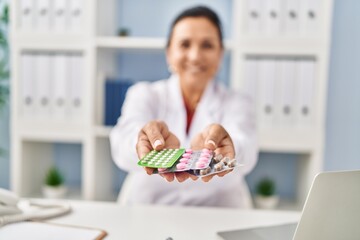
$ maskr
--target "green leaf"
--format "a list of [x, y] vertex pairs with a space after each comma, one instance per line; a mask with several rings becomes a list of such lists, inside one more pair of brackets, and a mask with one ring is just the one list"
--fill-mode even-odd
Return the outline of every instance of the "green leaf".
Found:
[[49, 186], [59, 186], [63, 184], [64, 180], [62, 175], [59, 170], [55, 167], [51, 167], [48, 171], [45, 178], [45, 184]]

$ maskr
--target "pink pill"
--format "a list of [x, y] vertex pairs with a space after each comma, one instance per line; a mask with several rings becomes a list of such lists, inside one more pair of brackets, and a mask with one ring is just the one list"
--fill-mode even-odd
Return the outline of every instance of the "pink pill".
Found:
[[206, 163], [210, 160], [206, 157], [200, 157], [198, 161], [201, 162], [205, 163], [206, 161]]
[[190, 158], [191, 156], [191, 154], [189, 153], [185, 153], [181, 156], [184, 158]]
[[158, 168], [158, 172], [161, 172], [166, 171], [166, 168]]
[[188, 163], [189, 159], [187, 158], [181, 158], [179, 161], [182, 163]]
[[210, 150], [205, 148], [201, 150], [203, 151], [201, 152], [206, 153], [210, 153], [212, 151]]
[[210, 157], [212, 155], [209, 153], [203, 153], [205, 152], [201, 153], [201, 157]]
[[197, 162], [196, 165], [197, 168], [205, 168], [206, 166], [206, 164], [202, 162]]
[[180, 170], [185, 169], [187, 165], [184, 163], [178, 163], [176, 166], [177, 169]]
[[193, 151], [192, 149], [186, 149], [187, 150], [184, 152], [189, 153], [191, 154]]

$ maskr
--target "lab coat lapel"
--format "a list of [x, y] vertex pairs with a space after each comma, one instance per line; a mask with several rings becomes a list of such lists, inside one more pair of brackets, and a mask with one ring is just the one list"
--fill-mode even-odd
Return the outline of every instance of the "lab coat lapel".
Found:
[[171, 126], [170, 131], [174, 132], [179, 139], [182, 144], [186, 144], [186, 112], [180, 87], [179, 79], [177, 75], [172, 75], [169, 80], [169, 86], [168, 97], [169, 101], [164, 104], [168, 105], [170, 122], [168, 122], [169, 126]]

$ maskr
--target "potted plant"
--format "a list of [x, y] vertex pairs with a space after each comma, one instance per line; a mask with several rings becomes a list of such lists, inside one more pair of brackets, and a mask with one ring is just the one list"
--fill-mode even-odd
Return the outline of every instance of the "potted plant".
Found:
[[276, 188], [275, 182], [272, 179], [268, 178], [264, 178], [260, 180], [256, 186], [256, 190], [255, 203], [258, 208], [267, 209], [271, 209], [275, 208], [278, 204], [279, 200], [279, 197], [275, 194]]
[[43, 193], [44, 197], [49, 198], [61, 198], [65, 196], [67, 190], [65, 186], [64, 185], [64, 180], [63, 176], [60, 172], [57, 167], [51, 167], [46, 174], [43, 189]]

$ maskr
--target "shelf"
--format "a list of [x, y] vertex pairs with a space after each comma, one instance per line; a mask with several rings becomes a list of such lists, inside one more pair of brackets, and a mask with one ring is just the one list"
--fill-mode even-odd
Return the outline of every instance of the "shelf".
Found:
[[52, 142], [74, 142], [78, 143], [83, 141], [85, 131], [84, 127], [79, 124], [69, 125], [71, 124], [44, 124], [36, 123], [24, 122], [21, 124], [19, 124], [16, 130], [21, 138], [25, 140], [37, 141]]
[[113, 127], [109, 126], [96, 126], [95, 129], [95, 136], [98, 137], [109, 138], [110, 133]]
[[[97, 37], [96, 42], [96, 46], [100, 48], [104, 48], [127, 49], [148, 49], [161, 50], [165, 49], [166, 41], [166, 39], [162, 38], [151, 38], [145, 37], [147, 38], [135, 37]], [[229, 50], [233, 48], [233, 42], [229, 40], [225, 40], [225, 50]]]
[[40, 34], [39, 35], [23, 34], [11, 35], [11, 40], [17, 42], [17, 47], [21, 49], [25, 49], [34, 50], [32, 49], [41, 50], [60, 50], [58, 51], [67, 50], [76, 50], [83, 51], [87, 45], [90, 46], [88, 38], [81, 36], [56, 35]]
[[240, 40], [239, 44], [241, 45], [241, 51], [247, 54], [270, 55], [284, 55], [307, 56], [317, 56], [321, 54], [328, 46], [324, 40], [315, 38], [299, 38], [295, 39], [291, 38], [284, 38], [280, 37], [276, 38], [275, 37], [271, 38], [247, 37], [245, 37]]
[[277, 129], [259, 129], [259, 142], [260, 150], [266, 152], [271, 152], [294, 153], [310, 153], [316, 149], [318, 140], [315, 135], [316, 131], [309, 129]]

